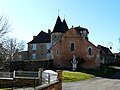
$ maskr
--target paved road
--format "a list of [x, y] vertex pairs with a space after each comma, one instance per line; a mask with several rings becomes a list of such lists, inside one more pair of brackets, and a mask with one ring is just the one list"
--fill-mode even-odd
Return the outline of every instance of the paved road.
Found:
[[97, 77], [92, 79], [84, 81], [73, 82], [67, 83], [63, 83], [63, 87], [62, 90], [120, 90], [120, 80], [118, 79], [109, 79]]

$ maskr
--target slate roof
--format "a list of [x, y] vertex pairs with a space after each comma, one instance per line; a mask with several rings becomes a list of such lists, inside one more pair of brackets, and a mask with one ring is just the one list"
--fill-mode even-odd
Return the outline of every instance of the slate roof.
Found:
[[107, 55], [114, 56], [114, 55], [110, 50], [109, 48], [99, 45], [97, 46], [100, 47]]
[[61, 20], [59, 16], [58, 17], [55, 24], [54, 28], [52, 33], [57, 32], [65, 33], [68, 29], [69, 29], [67, 24], [64, 18], [63, 23]]
[[65, 19], [63, 21], [63, 28], [65, 32], [69, 29]]
[[75, 27], [73, 28], [79, 31], [83, 31], [86, 30], [88, 34], [89, 34], [89, 33], [88, 29], [78, 26], [79, 27]]
[[51, 35], [43, 31], [42, 31], [36, 36], [35, 37], [32, 41], [28, 42], [28, 44], [37, 43], [50, 43], [50, 38], [51, 40], [50, 36]]

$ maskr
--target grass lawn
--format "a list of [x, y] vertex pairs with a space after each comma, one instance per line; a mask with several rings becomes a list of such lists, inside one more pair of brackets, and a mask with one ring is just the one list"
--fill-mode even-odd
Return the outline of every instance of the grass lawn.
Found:
[[11, 89], [3, 88], [5, 89], [0, 89], [1, 90], [13, 90]]
[[78, 72], [73, 72], [67, 71], [63, 71], [62, 76], [63, 83], [64, 82], [73, 82], [83, 80], [89, 79], [95, 77], [94, 75], [84, 73]]

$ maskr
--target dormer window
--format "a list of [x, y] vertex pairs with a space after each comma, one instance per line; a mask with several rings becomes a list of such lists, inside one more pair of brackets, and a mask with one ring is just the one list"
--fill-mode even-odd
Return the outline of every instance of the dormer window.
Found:
[[80, 31], [80, 34], [82, 38], [83, 36], [83, 31]]
[[80, 31], [80, 35], [81, 34], [84, 32]]

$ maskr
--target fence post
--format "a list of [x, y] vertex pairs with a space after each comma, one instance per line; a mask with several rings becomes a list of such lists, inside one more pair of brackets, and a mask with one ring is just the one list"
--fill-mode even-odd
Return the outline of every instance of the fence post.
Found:
[[50, 74], [48, 72], [48, 84], [50, 84]]
[[13, 78], [15, 78], [15, 69], [13, 73]]
[[43, 69], [41, 68], [39, 68], [38, 77], [40, 86], [42, 83], [42, 73]]
[[57, 78], [59, 81], [58, 90], [62, 90], [62, 70], [57, 70], [58, 75]]
[[12, 86], [12, 90], [14, 89], [14, 85], [15, 79], [15, 71], [14, 69], [13, 76]]

